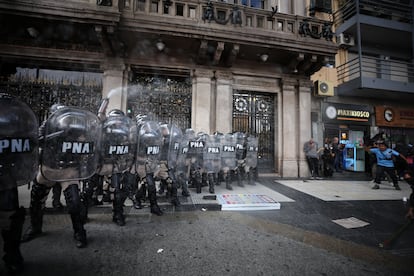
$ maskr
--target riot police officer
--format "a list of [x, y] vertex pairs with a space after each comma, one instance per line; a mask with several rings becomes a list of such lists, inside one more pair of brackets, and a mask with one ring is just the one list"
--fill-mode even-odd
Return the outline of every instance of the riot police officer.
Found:
[[99, 118], [94, 114], [86, 110], [74, 107], [60, 106], [52, 106], [50, 116], [39, 129], [40, 135], [39, 140], [41, 149], [40, 154], [40, 165], [37, 175], [34, 179], [31, 191], [30, 206], [30, 226], [24, 234], [22, 241], [29, 241], [42, 233], [43, 215], [47, 196], [52, 186], [57, 182], [62, 186], [68, 212], [70, 215], [74, 232], [74, 238], [79, 249], [87, 246], [87, 239], [81, 215], [81, 204], [79, 188], [80, 180], [90, 178], [96, 171], [99, 156], [96, 149], [100, 147], [101, 127]]
[[111, 185], [114, 190], [113, 211], [113, 220], [117, 225], [121, 226], [125, 225], [125, 220], [123, 206], [127, 197], [126, 186], [124, 182], [124, 173], [131, 168], [135, 158], [136, 148], [136, 124], [130, 118], [126, 116], [124, 112], [118, 109], [114, 109], [109, 112], [102, 125], [102, 143], [100, 153], [100, 159], [97, 174], [104, 176], [109, 176], [111, 180]]
[[214, 194], [215, 190], [215, 186], [218, 182], [218, 174], [220, 170], [221, 166], [221, 146], [220, 141], [217, 135], [205, 135], [205, 146], [203, 154], [203, 169], [207, 176], [209, 188], [209, 193]]
[[159, 125], [157, 122], [150, 120], [147, 116], [138, 115], [136, 116], [137, 124], [137, 149], [135, 159], [135, 163], [131, 169], [131, 173], [135, 173], [137, 176], [137, 184], [138, 182], [137, 192], [135, 196], [135, 208], [141, 208], [141, 200], [143, 200], [145, 196], [145, 192], [148, 192], [148, 196], [150, 203], [150, 212], [159, 216], [163, 215], [163, 213], [157, 202], [157, 193], [156, 189], [155, 176], [159, 170], [160, 152], [162, 144], [162, 137]]
[[19, 207], [18, 186], [25, 184], [33, 178], [36, 172], [38, 165], [38, 140], [37, 136], [38, 122], [37, 118], [33, 112], [26, 104], [7, 94], [0, 93], [0, 223], [1, 233], [4, 245], [4, 253], [3, 260], [9, 273], [16, 273], [22, 270], [24, 265], [24, 260], [20, 250], [20, 242], [25, 215], [25, 211], [24, 207]]
[[226, 189], [230, 190], [234, 189], [233, 188], [231, 184], [231, 176], [237, 166], [236, 151], [236, 141], [234, 135], [230, 133], [223, 135], [218, 134], [220, 138], [221, 144], [221, 151], [222, 171], [223, 175], [226, 185]]
[[161, 181], [161, 185], [167, 186], [167, 194], [171, 199], [171, 203], [175, 206], [179, 206], [180, 204], [178, 196], [177, 181], [175, 175], [175, 171], [177, 164], [178, 155], [180, 142], [182, 138], [182, 132], [176, 125], [172, 124], [161, 124], [160, 127], [161, 132], [163, 141], [161, 149], [160, 160], [160, 168], [158, 172], [157, 176]]

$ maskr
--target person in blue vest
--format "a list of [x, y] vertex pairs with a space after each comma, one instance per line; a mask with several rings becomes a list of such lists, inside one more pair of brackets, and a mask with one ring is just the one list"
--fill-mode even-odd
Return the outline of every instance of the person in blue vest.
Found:
[[376, 142], [377, 147], [368, 147], [365, 149], [374, 154], [375, 154], [377, 161], [377, 166], [375, 178], [375, 183], [372, 189], [380, 189], [381, 179], [383, 179], [385, 172], [389, 175], [393, 182], [393, 185], [396, 190], [400, 190], [398, 183], [398, 178], [396, 174], [395, 165], [394, 166], [393, 156], [400, 157], [406, 161], [406, 158], [401, 154], [395, 150], [388, 148], [386, 144], [382, 139]]

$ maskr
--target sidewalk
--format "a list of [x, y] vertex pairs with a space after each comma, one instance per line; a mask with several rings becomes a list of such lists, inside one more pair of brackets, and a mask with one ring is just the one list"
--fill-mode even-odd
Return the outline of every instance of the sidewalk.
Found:
[[[160, 217], [151, 214], [148, 206], [139, 210], [134, 209], [130, 200], [125, 202], [126, 226], [120, 227], [112, 223], [111, 204], [90, 207], [90, 222], [86, 224], [91, 244], [85, 251], [74, 249], [71, 239], [62, 238], [71, 236], [70, 218], [65, 213], [48, 210], [45, 217], [45, 236], [23, 245], [30, 267], [38, 267], [41, 263], [40, 271], [50, 271], [44, 260], [54, 259], [46, 255], [41, 259], [30, 253], [33, 248], [47, 248], [58, 256], [63, 246], [71, 254], [70, 258], [84, 265], [78, 271], [90, 271], [90, 263], [96, 262], [95, 271], [113, 270], [107, 263], [109, 257], [106, 252], [118, 252], [118, 257], [129, 264], [114, 264], [120, 272], [131, 266], [142, 271], [146, 269], [155, 275], [155, 271], [164, 271], [166, 261], [183, 275], [192, 275], [182, 265], [188, 262], [203, 275], [215, 275], [205, 272], [206, 261], [210, 259], [209, 271], [225, 275], [237, 275], [219, 270], [224, 258], [232, 267], [232, 272], [239, 271], [238, 276], [243, 274], [235, 264], [244, 264], [252, 261], [273, 272], [265, 275], [274, 275], [278, 270], [283, 275], [292, 275], [293, 271], [305, 273], [310, 266], [322, 269], [325, 265], [332, 267], [329, 274], [347, 275], [353, 265], [361, 263], [362, 268], [353, 275], [412, 275], [410, 266], [414, 260], [414, 225], [410, 226], [388, 249], [380, 248], [379, 244], [392, 236], [398, 228], [405, 223], [406, 206], [401, 198], [410, 196], [409, 184], [400, 182], [401, 191], [397, 191], [388, 184], [382, 185], [380, 190], [371, 190], [371, 181], [333, 179], [325, 180], [281, 179], [274, 175], [261, 175], [254, 186], [239, 187], [233, 183], [233, 191], [226, 190], [224, 183], [214, 188], [217, 199], [222, 195], [265, 195], [280, 203], [280, 207], [269, 210], [241, 208], [236, 211], [223, 211], [219, 200], [203, 199], [204, 196], [212, 196], [204, 186], [201, 194], [196, 194], [194, 189], [190, 189], [191, 197], [180, 197], [181, 206], [173, 207], [164, 196], [159, 196], [159, 203], [165, 214]], [[28, 208], [29, 192], [26, 187], [20, 187], [21, 204]], [[301, 261], [296, 266], [284, 267], [286, 258], [298, 257]], [[56, 269], [67, 263], [66, 258], [53, 263], [52, 268]], [[342, 259], [336, 263], [323, 258], [323, 254]], [[337, 222], [341, 220], [356, 224], [349, 228]], [[393, 274], [376, 267], [387, 266]], [[231, 261], [223, 256], [223, 252], [229, 252]], [[86, 262], [79, 261], [78, 253], [82, 255]], [[138, 270], [134, 270], [123, 275], [134, 275]], [[280, 265], [275, 265], [275, 260], [281, 260]], [[49, 198], [46, 206], [52, 206]], [[303, 245], [308, 251], [300, 251]], [[311, 252], [317, 250], [319, 256]], [[406, 274], [397, 271], [410, 271]], [[252, 272], [244, 275], [257, 275]], [[166, 252], [158, 253], [163, 248]], [[196, 257], [202, 252], [202, 257]]]
[[[170, 204], [164, 195], [158, 195], [158, 201], [160, 206], [165, 213], [172, 213], [190, 211], [218, 211], [223, 210], [223, 202], [219, 199], [224, 196], [231, 196], [248, 200], [235, 202], [239, 205], [234, 210], [266, 219], [270, 217], [281, 223], [317, 233], [378, 248], [379, 243], [389, 238], [405, 222], [404, 217], [407, 207], [404, 198], [409, 198], [411, 190], [408, 184], [402, 181], [400, 183], [401, 190], [397, 191], [388, 183], [382, 184], [380, 190], [372, 190], [372, 181], [328, 179], [324, 180], [309, 180], [297, 179], [287, 180], [281, 179], [274, 175], [261, 176], [256, 184], [239, 187], [234, 182], [232, 191], [225, 189], [225, 183], [215, 187], [215, 193], [216, 199], [212, 199], [207, 187], [202, 187], [202, 194], [197, 194], [194, 189], [190, 189], [191, 197], [180, 197], [181, 206], [177, 207]], [[414, 257], [414, 226], [410, 226], [393, 245], [392, 254]], [[131, 200], [127, 199], [125, 203], [125, 211], [128, 225], [128, 215], [140, 215], [149, 214], [149, 201], [144, 202], [144, 208], [139, 210], [133, 208]], [[20, 205], [29, 208], [30, 192], [26, 186], [19, 187]], [[270, 204], [270, 208], [263, 208], [266, 204], [257, 205], [258, 208], [252, 208], [252, 196], [264, 196], [273, 200]], [[110, 213], [112, 206], [109, 202], [101, 206], [94, 206], [89, 209], [89, 214]], [[366, 225], [348, 229], [334, 221], [338, 220], [349, 220], [358, 222]], [[47, 208], [51, 208], [51, 193], [46, 204]], [[275, 207], [274, 201], [281, 205]], [[47, 211], [53, 214], [52, 208]], [[65, 203], [63, 196], [61, 203]]]

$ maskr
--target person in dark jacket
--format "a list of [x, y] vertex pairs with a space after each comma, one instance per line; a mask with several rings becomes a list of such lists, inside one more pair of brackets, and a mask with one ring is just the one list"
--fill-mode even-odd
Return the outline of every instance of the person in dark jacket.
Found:
[[409, 198], [409, 207], [408, 211], [406, 215], [406, 218], [410, 219], [414, 219], [414, 172], [410, 170], [406, 170], [403, 177], [405, 181], [409, 184], [412, 190], [412, 191]]

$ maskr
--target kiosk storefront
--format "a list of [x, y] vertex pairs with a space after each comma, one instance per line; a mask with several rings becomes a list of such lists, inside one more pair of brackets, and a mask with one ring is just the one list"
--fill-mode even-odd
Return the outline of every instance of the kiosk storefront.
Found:
[[322, 118], [324, 126], [324, 137], [332, 140], [333, 137], [338, 137], [341, 145], [343, 157], [342, 168], [346, 170], [353, 171], [363, 172], [367, 170], [366, 153], [363, 148], [364, 144], [364, 137], [369, 137], [373, 111], [371, 106], [354, 105], [324, 102], [326, 103], [322, 103]]

